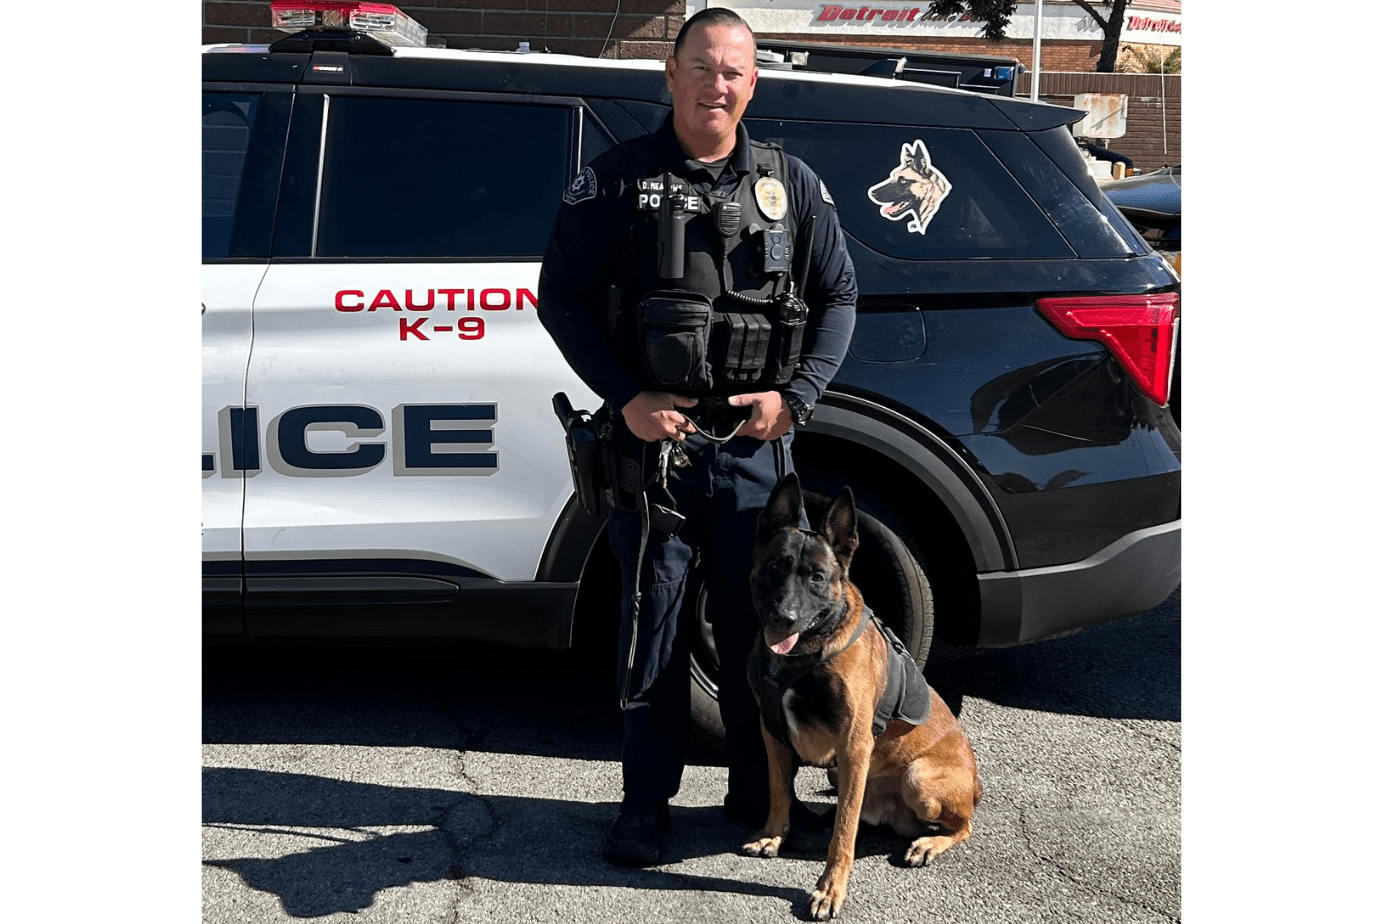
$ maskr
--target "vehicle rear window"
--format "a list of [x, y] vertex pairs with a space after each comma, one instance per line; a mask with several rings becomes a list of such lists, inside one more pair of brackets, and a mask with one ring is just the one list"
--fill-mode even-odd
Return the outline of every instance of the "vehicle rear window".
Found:
[[832, 124], [771, 120], [748, 120], [751, 137], [780, 144], [790, 153], [799, 156], [820, 175], [836, 205], [842, 226], [864, 245], [890, 256], [904, 259], [1025, 258], [1070, 257], [1072, 251], [1044, 213], [972, 130], [927, 128], [900, 125], [852, 124], [846, 129]]
[[319, 257], [363, 257], [541, 258], [567, 180], [570, 112], [566, 107], [455, 100], [334, 96], [330, 97], [315, 255]]
[[204, 259], [224, 257], [229, 253], [251, 137], [260, 106], [261, 95], [250, 93], [205, 92], [202, 103], [202, 154], [203, 168], [202, 227], [202, 254]]

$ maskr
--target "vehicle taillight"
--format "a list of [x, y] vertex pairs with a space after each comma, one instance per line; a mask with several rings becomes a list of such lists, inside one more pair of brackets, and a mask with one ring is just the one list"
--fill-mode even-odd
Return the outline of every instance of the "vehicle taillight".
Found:
[[1174, 292], [1152, 295], [1041, 298], [1037, 300], [1037, 309], [1065, 335], [1074, 339], [1095, 340], [1105, 345], [1137, 387], [1160, 406], [1165, 406], [1168, 401], [1179, 321], [1179, 296]]
[[389, 45], [426, 47], [427, 30], [391, 4], [368, 2], [344, 2], [340, 0], [273, 0], [270, 5], [273, 27], [286, 32], [296, 32], [306, 29], [348, 29], [366, 33]]

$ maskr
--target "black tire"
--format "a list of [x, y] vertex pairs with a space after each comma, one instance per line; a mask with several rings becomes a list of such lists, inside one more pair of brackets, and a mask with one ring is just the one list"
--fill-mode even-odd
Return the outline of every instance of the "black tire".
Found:
[[[920, 667], [925, 664], [930, 650], [934, 626], [934, 612], [931, 586], [906, 527], [896, 521], [872, 493], [856, 484], [852, 484], [859, 516], [860, 545], [851, 568], [851, 579], [861, 590], [867, 604], [902, 640]], [[717, 701], [717, 679], [719, 666], [705, 613], [706, 597], [704, 586], [693, 587], [698, 633], [692, 642], [691, 693], [692, 740], [700, 747], [717, 755], [723, 752], [724, 729]], [[829, 504], [847, 481], [837, 475], [800, 471], [809, 521], [816, 526]]]

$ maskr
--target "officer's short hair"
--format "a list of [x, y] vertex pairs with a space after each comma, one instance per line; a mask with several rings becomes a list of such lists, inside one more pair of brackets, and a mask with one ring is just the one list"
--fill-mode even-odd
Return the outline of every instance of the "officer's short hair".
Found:
[[748, 31], [754, 44], [755, 55], [757, 51], [757, 45], [753, 31], [742, 17], [732, 10], [721, 7], [708, 7], [695, 14], [684, 22], [675, 40], [673, 58], [677, 57], [684, 45], [685, 38], [693, 27], [707, 27], [721, 25], [730, 25], [742, 27]]

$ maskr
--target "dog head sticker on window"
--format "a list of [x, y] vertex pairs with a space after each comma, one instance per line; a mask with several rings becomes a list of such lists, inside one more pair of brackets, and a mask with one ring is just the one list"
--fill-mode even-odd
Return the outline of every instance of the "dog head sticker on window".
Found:
[[894, 222], [906, 216], [911, 216], [906, 229], [924, 235], [929, 223], [952, 188], [950, 181], [937, 169], [931, 165], [929, 153], [923, 141], [919, 139], [902, 145], [898, 164], [890, 173], [887, 179], [868, 189], [870, 200], [880, 206], [880, 214]]

